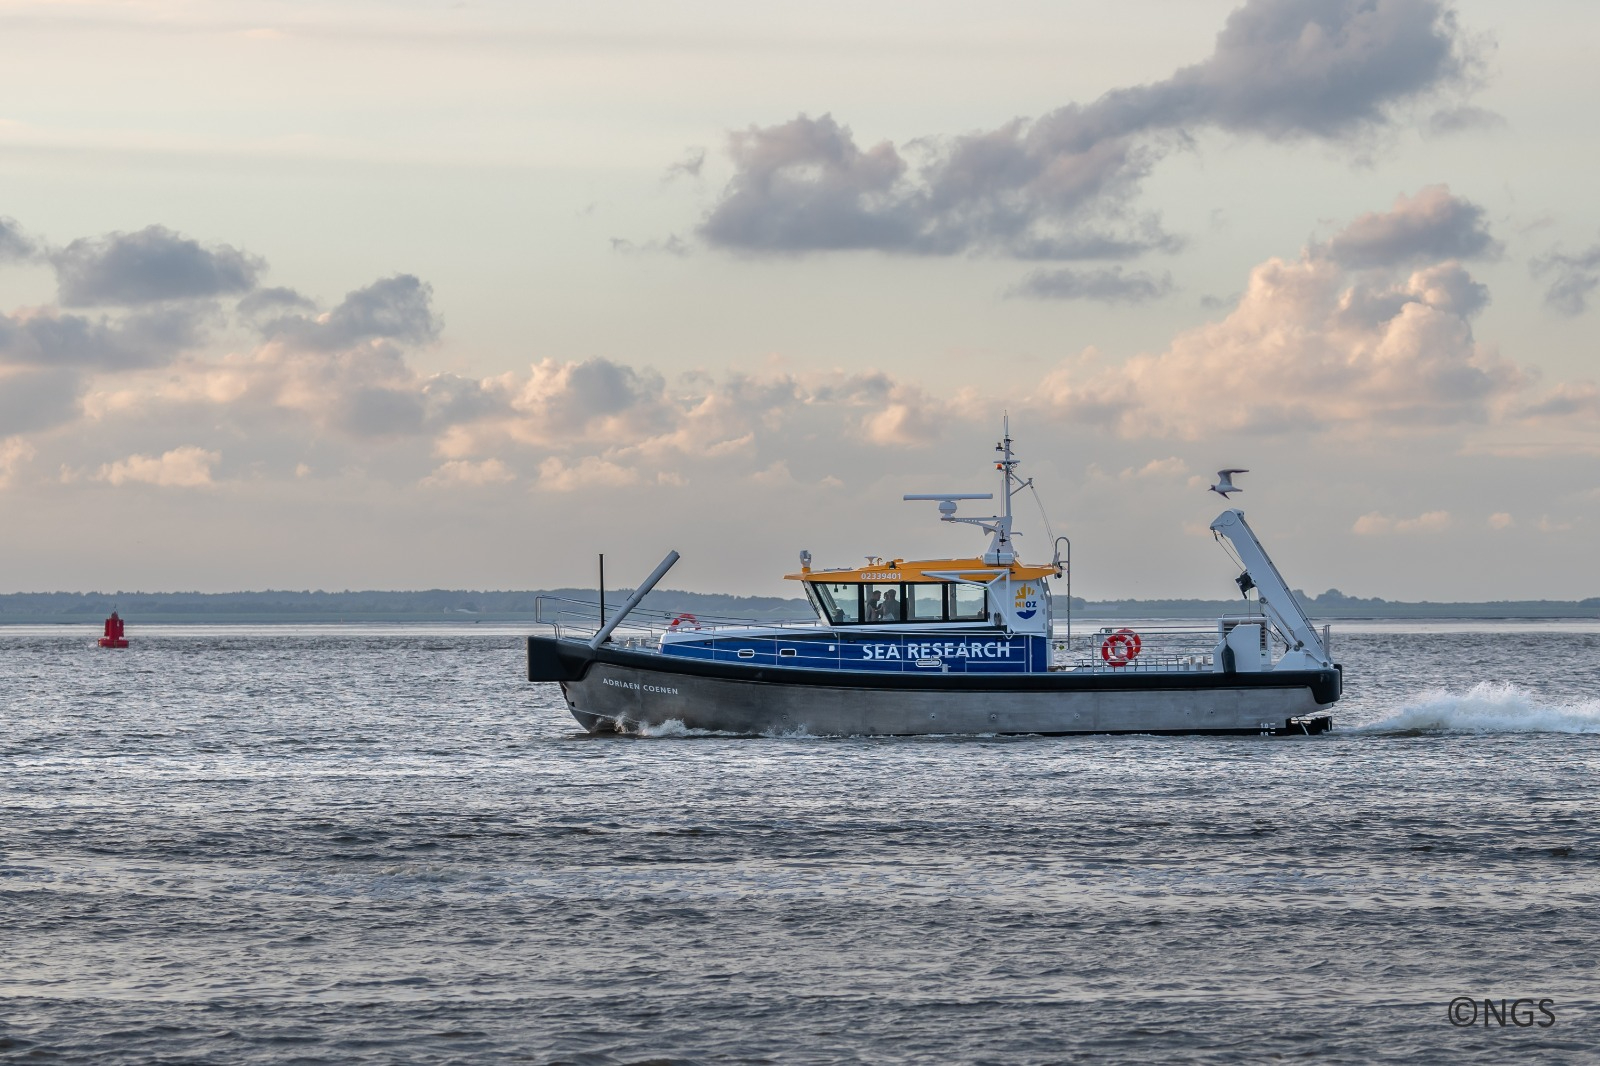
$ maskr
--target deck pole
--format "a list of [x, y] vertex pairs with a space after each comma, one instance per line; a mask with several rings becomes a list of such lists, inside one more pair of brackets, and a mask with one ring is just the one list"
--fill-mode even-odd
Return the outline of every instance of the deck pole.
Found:
[[606, 623], [589, 643], [590, 649], [598, 649], [610, 636], [612, 632], [628, 615], [680, 558], [679, 552], [671, 550], [646, 579], [629, 597], [622, 607], [609, 623]]

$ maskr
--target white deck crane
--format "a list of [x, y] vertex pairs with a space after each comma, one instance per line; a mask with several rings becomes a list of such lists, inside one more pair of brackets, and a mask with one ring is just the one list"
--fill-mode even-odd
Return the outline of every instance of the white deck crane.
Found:
[[[1320, 668], [1334, 666], [1319, 635], [1249, 526], [1242, 511], [1234, 507], [1221, 513], [1209, 526], [1212, 531], [1232, 544], [1245, 571], [1243, 577], [1255, 586], [1263, 610], [1292, 644], [1278, 668], [1299, 669], [1309, 668], [1306, 659]], [[1250, 585], [1242, 582], [1241, 587], [1247, 589]]]

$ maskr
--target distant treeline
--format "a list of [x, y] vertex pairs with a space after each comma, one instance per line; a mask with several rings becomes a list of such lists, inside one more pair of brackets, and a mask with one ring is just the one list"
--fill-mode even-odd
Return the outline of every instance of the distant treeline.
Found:
[[[1543, 600], [1473, 602], [1411, 602], [1349, 596], [1333, 588], [1319, 595], [1310, 597], [1303, 590], [1293, 590], [1308, 615], [1317, 620], [1399, 619], [1529, 619], [1600, 618], [1600, 596], [1577, 601]], [[1136, 618], [1190, 618], [1211, 617], [1239, 611], [1245, 602], [1241, 599], [1226, 601], [1196, 600], [1133, 600], [1090, 602], [1081, 608], [1088, 616], [1109, 615]], [[1073, 611], [1081, 609], [1075, 599]]]
[[[22, 624], [99, 622], [114, 610], [134, 622], [318, 622], [453, 621], [534, 622], [538, 596], [553, 597], [594, 604], [596, 590], [570, 588], [539, 591], [274, 591], [223, 593], [65, 592], [0, 594], [0, 623]], [[1309, 614], [1318, 619], [1429, 619], [1600, 618], [1600, 596], [1577, 601], [1405, 602], [1347, 596], [1334, 589], [1314, 597], [1295, 591]], [[814, 617], [806, 600], [775, 597], [745, 597], [660, 589], [647, 597], [641, 609], [669, 614], [690, 613], [700, 617], [768, 621]], [[1070, 608], [1075, 616], [1142, 618], [1206, 618], [1241, 611], [1244, 601], [1180, 600], [1087, 601], [1074, 597]], [[582, 616], [585, 610], [546, 600], [544, 615], [565, 611], [569, 617]], [[607, 607], [614, 612], [630, 590], [607, 590]]]
[[[0, 593], [0, 623], [36, 623], [100, 621], [115, 609], [125, 618], [149, 622], [213, 622], [534, 621], [539, 596], [596, 603], [596, 589], [505, 591], [427, 590], [417, 591], [275, 591], [223, 593], [178, 592]], [[747, 597], [662, 590], [650, 594], [641, 606], [643, 610], [759, 620], [812, 617], [811, 609], [803, 599]], [[606, 590], [608, 608], [615, 612], [632, 590]], [[546, 600], [544, 614], [565, 610], [582, 614], [582, 609]]]

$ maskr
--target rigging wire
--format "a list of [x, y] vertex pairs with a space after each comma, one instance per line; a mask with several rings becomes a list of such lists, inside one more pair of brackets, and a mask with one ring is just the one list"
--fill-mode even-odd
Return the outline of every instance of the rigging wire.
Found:
[[[1232, 544], [1218, 532], [1213, 530], [1213, 536], [1215, 541], [1222, 546], [1225, 553], [1237, 566], [1241, 574], [1247, 574], [1248, 570]], [[1265, 615], [1265, 611], [1259, 599], [1259, 591], [1257, 600], [1252, 601], [1246, 593], [1240, 592], [1247, 606], [1254, 613]]]
[[1041, 499], [1034, 485], [1031, 477], [1026, 483], [1035, 501], [1050, 544], [1053, 550], [1056, 539], [1049, 519]]
[[1223, 537], [1219, 532], [1212, 530], [1214, 539], [1218, 544], [1222, 546], [1225, 553], [1237, 566], [1241, 572], [1245, 572], [1247, 568], [1235, 550], [1232, 544]]

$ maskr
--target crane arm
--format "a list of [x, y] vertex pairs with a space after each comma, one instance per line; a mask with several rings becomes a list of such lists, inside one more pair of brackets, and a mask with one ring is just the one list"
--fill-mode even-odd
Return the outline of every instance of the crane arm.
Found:
[[1235, 508], [1223, 511], [1209, 526], [1214, 533], [1227, 539], [1234, 547], [1249, 579], [1254, 582], [1263, 609], [1283, 633], [1324, 666], [1332, 666], [1327, 652], [1317, 632], [1256, 536], [1246, 522], [1242, 510]]

